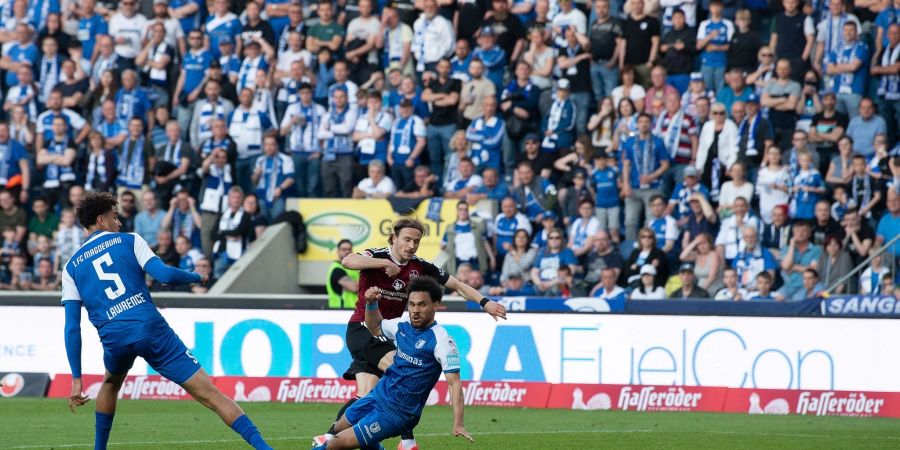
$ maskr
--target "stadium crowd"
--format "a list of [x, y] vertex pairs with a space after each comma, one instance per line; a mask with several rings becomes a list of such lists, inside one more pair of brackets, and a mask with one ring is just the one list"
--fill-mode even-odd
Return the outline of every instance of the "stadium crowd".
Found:
[[[219, 277], [283, 211], [287, 197], [435, 199], [457, 203], [457, 219], [443, 237], [448, 270], [489, 295], [537, 295], [645, 299], [710, 297], [720, 300], [797, 300], [817, 296], [900, 230], [900, 0], [824, 1], [696, 0], [457, 0], [329, 1], [153, 0], [151, 5], [132, 0], [8, 0], [0, 6], [3, 121], [0, 125], [0, 264], [0, 289], [56, 290], [61, 266], [86, 237], [73, 212], [85, 190], [118, 192], [123, 230], [138, 232], [167, 263], [189, 270], [204, 264]], [[892, 293], [900, 243], [860, 274], [837, 287], [836, 293]], [[497, 216], [485, 217], [472, 207], [481, 200], [496, 202]]]

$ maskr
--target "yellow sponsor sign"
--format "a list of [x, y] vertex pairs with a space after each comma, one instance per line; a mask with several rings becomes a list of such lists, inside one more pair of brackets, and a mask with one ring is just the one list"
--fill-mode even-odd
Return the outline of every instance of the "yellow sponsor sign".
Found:
[[[356, 251], [387, 246], [392, 223], [401, 217], [393, 211], [389, 201], [381, 199], [358, 200], [350, 199], [298, 199], [297, 209], [302, 215], [307, 228], [308, 250], [298, 258], [302, 261], [317, 261], [328, 262], [334, 260], [338, 242], [343, 239], [350, 239]], [[446, 201], [441, 205], [440, 220], [434, 221], [426, 218], [431, 200], [421, 202], [414, 214], [409, 215], [422, 221], [426, 228], [426, 232], [420, 245], [417, 255], [427, 260], [433, 260], [440, 251], [440, 242], [447, 225], [455, 222], [457, 200]]]

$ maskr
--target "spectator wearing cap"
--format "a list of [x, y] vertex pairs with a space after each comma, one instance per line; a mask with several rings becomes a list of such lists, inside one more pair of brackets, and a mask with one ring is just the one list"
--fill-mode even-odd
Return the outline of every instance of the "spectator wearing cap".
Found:
[[195, 103], [199, 100], [207, 72], [213, 59], [212, 54], [204, 48], [203, 33], [198, 30], [191, 30], [188, 34], [188, 51], [183, 55], [181, 67], [172, 98], [172, 104], [176, 111], [177, 119], [183, 130], [188, 130], [190, 126], [190, 121]]
[[874, 155], [875, 151], [873, 146], [876, 136], [880, 134], [886, 134], [887, 130], [886, 122], [884, 118], [876, 113], [874, 101], [866, 96], [858, 103], [858, 115], [850, 119], [846, 134], [853, 139], [853, 148], [855, 153], [868, 157]]
[[646, 264], [641, 267], [639, 272], [635, 279], [636, 288], [630, 294], [630, 300], [665, 300], [665, 290], [656, 280], [658, 276], [658, 271], [652, 264]]
[[706, 299], [710, 298], [709, 292], [696, 285], [697, 281], [694, 270], [694, 263], [686, 262], [679, 267], [679, 279], [681, 283], [681, 287], [674, 291], [669, 297], [673, 299]]
[[391, 178], [398, 184], [404, 186], [413, 181], [413, 168], [418, 165], [421, 155], [425, 148], [427, 134], [424, 122], [420, 117], [413, 115], [413, 103], [405, 98], [400, 101], [399, 116], [395, 119], [391, 128], [387, 160], [390, 167]]
[[876, 52], [874, 62], [871, 68], [871, 75], [878, 77], [878, 88], [877, 93], [879, 114], [886, 120], [889, 142], [900, 142], [900, 105], [900, 71], [896, 70], [900, 62], [900, 4], [900, 0], [895, 0], [893, 4], [895, 22], [889, 26], [885, 32], [886, 36], [886, 41], [880, 54]]
[[240, 104], [232, 111], [228, 121], [228, 133], [234, 140], [237, 148], [236, 175], [236, 181], [245, 192], [251, 192], [253, 188], [251, 177], [257, 159], [262, 153], [263, 136], [273, 128], [273, 123], [268, 113], [252, 107], [254, 91], [245, 87], [239, 94]]
[[252, 175], [252, 181], [256, 188], [255, 192], [260, 202], [261, 210], [271, 224], [285, 209], [286, 193], [295, 182], [295, 177], [293, 161], [290, 156], [280, 152], [276, 136], [270, 134], [263, 137], [263, 154], [256, 159]]
[[660, 194], [662, 176], [671, 166], [669, 154], [662, 140], [651, 134], [651, 116], [642, 113], [638, 118], [638, 134], [625, 140], [621, 147], [623, 153], [622, 158], [623, 165], [622, 169], [623, 179], [622, 195], [625, 199], [625, 215], [626, 239], [635, 241], [642, 208], [647, 218], [651, 217], [650, 206], [650, 199], [655, 195]]
[[[837, 110], [846, 114], [852, 119], [858, 114], [857, 107], [867, 87], [866, 83], [870, 56], [867, 44], [858, 40], [858, 24], [851, 22], [843, 23], [843, 44], [840, 48], [832, 50], [828, 58], [829, 63], [825, 65], [825, 74], [830, 76], [833, 87], [837, 92]], [[826, 78], [826, 83], [830, 79]]]
[[734, 34], [734, 24], [729, 20], [723, 17], [724, 6], [721, 0], [711, 0], [709, 6], [709, 19], [703, 21], [698, 25], [696, 49], [701, 52], [701, 69], [706, 85], [716, 91], [720, 91], [723, 83], [730, 43]]
[[453, 26], [449, 20], [437, 14], [438, 10], [437, 0], [424, 0], [422, 4], [422, 13], [413, 25], [413, 35], [412, 49], [416, 62], [416, 72], [420, 74], [427, 70], [433, 70], [435, 64], [442, 58], [449, 56], [456, 41]]
[[513, 198], [515, 198], [520, 210], [533, 222], [539, 221], [553, 212], [556, 203], [557, 190], [555, 186], [546, 179], [535, 174], [530, 163], [523, 162], [518, 165], [513, 181]]
[[485, 68], [484, 63], [479, 59], [474, 59], [469, 63], [468, 72], [471, 78], [463, 83], [461, 93], [461, 98], [459, 103], [459, 107], [466, 125], [483, 114], [483, 105], [486, 98], [496, 96], [496, 88], [493, 82], [483, 76]]
[[229, 4], [228, 0], [212, 0], [212, 14], [207, 18], [203, 28], [208, 40], [209, 46], [215, 57], [222, 56], [220, 46], [220, 42], [225, 41], [233, 42], [237, 40], [235, 53], [240, 54], [242, 49], [243, 42], [237, 39], [243, 29], [237, 16], [229, 11]]
[[421, 94], [421, 101], [428, 103], [431, 114], [427, 127], [427, 148], [432, 172], [441, 178], [445, 176], [443, 172], [445, 162], [450, 156], [452, 152], [450, 145], [457, 127], [458, 119], [458, 111], [462, 86], [460, 80], [451, 77], [451, 62], [443, 57], [436, 65], [436, 76], [426, 75], [423, 83], [424, 88]]
[[618, 58], [624, 44], [622, 37], [623, 32], [621, 20], [610, 15], [610, 0], [594, 0], [594, 11], [597, 16], [587, 33], [591, 50], [591, 72], [592, 89], [595, 99], [601, 99], [609, 95], [617, 84], [618, 78]]
[[323, 143], [322, 170], [322, 177], [324, 196], [328, 198], [349, 197], [352, 192], [352, 176], [354, 164], [354, 148], [351, 137], [358, 115], [356, 106], [348, 103], [347, 89], [339, 88], [333, 91], [331, 108], [321, 122], [318, 131], [318, 137]]
[[527, 133], [524, 138], [523, 151], [518, 153], [516, 157], [516, 166], [523, 162], [527, 162], [531, 164], [533, 172], [540, 175], [545, 178], [549, 178], [554, 168], [555, 159], [554, 154], [547, 152], [541, 150], [541, 140], [536, 133]]
[[241, 61], [238, 53], [235, 52], [235, 39], [228, 35], [220, 37], [218, 44], [218, 53], [217, 60], [222, 69], [224, 74], [232, 84], [237, 84]]
[[[671, 19], [671, 29], [662, 35], [660, 47], [660, 63], [667, 71], [667, 82], [676, 88], [679, 93], [683, 93], [687, 90], [691, 73], [693, 69], [693, 56], [696, 51], [696, 33], [691, 24], [687, 24], [686, 12], [677, 7], [670, 15]], [[695, 13], [691, 12], [692, 18]]]
[[493, 82], [496, 90], [500, 90], [503, 85], [503, 77], [506, 67], [507, 53], [497, 43], [497, 37], [493, 28], [489, 26], [483, 26], [479, 32], [477, 40], [478, 45], [472, 52], [473, 57], [481, 60], [484, 64], [487, 71], [487, 78]]
[[591, 96], [590, 64], [591, 54], [581, 41], [587, 39], [581, 34], [577, 33], [575, 27], [567, 27], [565, 36], [567, 45], [559, 50], [556, 63], [560, 70], [561, 77], [560, 81], [564, 79], [569, 82], [568, 92], [568, 98], [574, 106], [576, 111], [575, 118], [575, 129], [578, 134], [585, 134], [588, 116], [587, 112], [590, 106]]
[[682, 109], [680, 95], [676, 92], [669, 92], [665, 97], [665, 110], [655, 119], [654, 134], [662, 139], [672, 161], [671, 166], [672, 170], [666, 172], [663, 179], [663, 192], [668, 193], [674, 193], [673, 187], [678, 180], [684, 177], [683, 173], [697, 154], [699, 128], [695, 120]]
[[115, 51], [120, 57], [119, 63], [121, 68], [134, 68], [136, 55], [141, 51], [144, 32], [148, 22], [147, 18], [139, 12], [138, 0], [124, 0], [119, 3], [117, 12], [109, 18], [109, 33], [115, 43]]
[[565, 237], [563, 231], [558, 228], [553, 228], [548, 232], [546, 246], [540, 249], [531, 272], [531, 281], [537, 291], [543, 295], [553, 295], [559, 293], [558, 284], [558, 270], [566, 265], [574, 275], [577, 269], [577, 259], [571, 249], [566, 247], [564, 241]]
[[624, 302], [627, 298], [627, 294], [624, 289], [617, 285], [616, 282], [618, 275], [615, 269], [611, 267], [604, 267], [599, 273], [599, 282], [595, 285], [590, 294], [593, 297], [599, 298], [608, 302]]
[[549, 112], [543, 122], [542, 127], [544, 136], [541, 146], [541, 150], [553, 154], [571, 148], [575, 142], [576, 122], [578, 114], [575, 104], [569, 99], [570, 91], [570, 80], [563, 78], [558, 81], [555, 96]]
[[709, 89], [705, 83], [701, 72], [692, 72], [689, 77], [689, 83], [687, 91], [682, 94], [682, 107], [685, 112], [695, 118], [698, 123], [703, 124], [706, 119], [702, 116], [698, 104], [703, 100], [710, 101], [715, 98], [715, 92]]

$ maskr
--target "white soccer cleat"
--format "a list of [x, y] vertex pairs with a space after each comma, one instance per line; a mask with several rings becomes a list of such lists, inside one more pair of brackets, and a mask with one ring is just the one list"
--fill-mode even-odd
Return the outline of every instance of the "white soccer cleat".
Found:
[[335, 436], [327, 433], [326, 434], [315, 436], [312, 440], [311, 448], [315, 448], [326, 443]]
[[419, 450], [419, 448], [415, 440], [409, 440], [405, 441], [401, 440], [401, 441], [398, 445], [398, 450]]

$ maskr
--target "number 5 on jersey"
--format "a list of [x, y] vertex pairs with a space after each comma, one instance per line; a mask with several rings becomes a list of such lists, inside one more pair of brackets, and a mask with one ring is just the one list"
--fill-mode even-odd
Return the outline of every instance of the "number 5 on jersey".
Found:
[[105, 293], [110, 300], [114, 300], [125, 293], [126, 289], [119, 274], [115, 273], [109, 273], [104, 271], [103, 265], [111, 267], [113, 263], [112, 259], [108, 253], [104, 253], [99, 257], [92, 261], [93, 266], [97, 275], [100, 280], [113, 282], [115, 286], [115, 289], [108, 287], [104, 290]]

